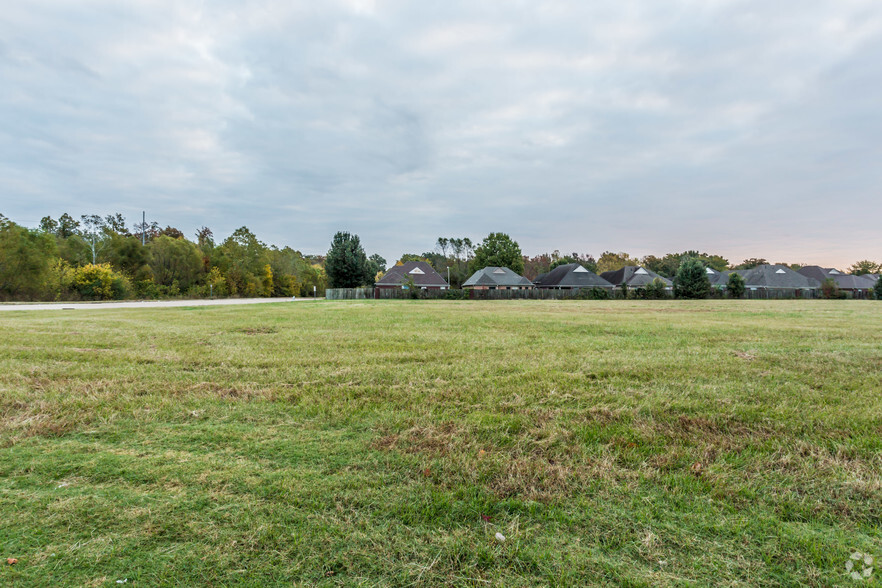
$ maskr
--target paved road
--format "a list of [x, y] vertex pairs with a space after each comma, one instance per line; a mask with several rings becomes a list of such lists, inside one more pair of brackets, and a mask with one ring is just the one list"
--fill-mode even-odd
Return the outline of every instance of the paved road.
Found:
[[234, 299], [220, 299], [208, 300], [204, 299], [186, 300], [138, 301], [116, 302], [37, 303], [31, 304], [0, 304], [0, 311], [47, 310], [93, 310], [131, 308], [156, 308], [231, 305], [310, 301], [315, 300], [314, 298], [256, 298]]

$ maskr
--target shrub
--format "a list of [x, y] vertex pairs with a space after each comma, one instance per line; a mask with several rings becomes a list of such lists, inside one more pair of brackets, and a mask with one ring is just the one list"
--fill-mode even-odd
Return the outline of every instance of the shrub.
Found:
[[449, 289], [445, 291], [443, 298], [450, 300], [465, 300], [469, 299], [469, 291], [465, 289]]
[[726, 287], [728, 298], [741, 298], [745, 292], [745, 283], [743, 278], [740, 274], [732, 272], [729, 276]]
[[882, 276], [880, 276], [875, 285], [873, 289], [873, 292], [876, 300], [882, 300]]
[[88, 264], [66, 273], [67, 287], [84, 299], [93, 300], [119, 300], [127, 297], [132, 291], [131, 285], [126, 277], [114, 271], [109, 264]]
[[667, 298], [666, 285], [662, 279], [655, 278], [652, 282], [644, 287], [644, 299], [662, 299]]
[[220, 270], [216, 267], [212, 267], [207, 277], [206, 281], [209, 288], [209, 295], [221, 297], [228, 295], [227, 282]]
[[595, 286], [587, 289], [581, 289], [573, 295], [573, 299], [586, 300], [608, 300], [611, 296], [610, 291]]
[[137, 282], [136, 287], [137, 297], [147, 299], [156, 299], [178, 297], [182, 294], [176, 282], [169, 286], [158, 284], [151, 279], [148, 279]]
[[838, 298], [838, 294], [839, 292], [838, 287], [834, 279], [830, 278], [826, 278], [821, 285], [821, 291], [823, 299], [831, 299]]

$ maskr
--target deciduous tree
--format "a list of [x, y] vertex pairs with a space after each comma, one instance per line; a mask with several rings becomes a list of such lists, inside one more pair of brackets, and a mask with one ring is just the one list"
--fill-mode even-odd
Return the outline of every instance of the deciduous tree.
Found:
[[109, 237], [106, 230], [105, 221], [98, 215], [82, 215], [81, 220], [79, 233], [82, 238], [88, 247], [91, 255], [91, 264], [96, 266], [98, 254], [105, 247]]
[[639, 265], [639, 261], [628, 254], [624, 252], [615, 253], [610, 251], [605, 251], [597, 261], [596, 268], [597, 273], [617, 270], [627, 266]]
[[854, 263], [848, 270], [849, 274], [855, 275], [874, 274], [878, 272], [882, 269], [882, 265], [870, 260], [862, 260]]
[[517, 242], [513, 240], [505, 233], [490, 233], [475, 250], [475, 254], [470, 265], [472, 271], [476, 271], [486, 267], [506, 267], [519, 274], [524, 271], [524, 262], [520, 247]]
[[0, 296], [11, 298], [22, 298], [31, 299], [40, 298], [45, 290], [51, 265], [57, 254], [54, 236], [41, 231], [32, 230], [19, 226], [0, 215]]
[[740, 270], [744, 270], [751, 269], [755, 268], [759, 266], [768, 264], [768, 261], [764, 258], [751, 258], [741, 261], [743, 262], [732, 269]]
[[201, 276], [203, 268], [202, 257], [195, 244], [185, 239], [177, 239], [161, 234], [150, 242], [149, 247], [151, 258], [150, 266], [153, 272], [155, 283], [165, 286], [177, 286], [180, 290], [185, 291], [197, 283]]

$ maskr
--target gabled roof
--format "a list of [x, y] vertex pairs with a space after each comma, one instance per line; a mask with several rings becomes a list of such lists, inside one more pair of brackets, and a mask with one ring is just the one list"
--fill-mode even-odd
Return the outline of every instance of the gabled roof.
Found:
[[618, 270], [604, 272], [599, 276], [616, 286], [620, 286], [625, 283], [630, 287], [638, 287], [647, 285], [653, 282], [656, 278], [660, 279], [668, 286], [673, 286], [671, 281], [655, 273], [640, 266], [626, 266]]
[[508, 286], [529, 287], [533, 285], [530, 281], [506, 267], [486, 267], [477, 271], [463, 283], [463, 287], [484, 285], [489, 286]]
[[399, 286], [408, 278], [412, 279], [415, 286], [421, 286], [446, 287], [448, 285], [444, 278], [433, 269], [427, 262], [421, 261], [410, 261], [401, 265], [397, 265], [390, 268], [376, 284], [380, 286]]
[[581, 264], [575, 263], [558, 266], [549, 272], [538, 277], [534, 282], [537, 287], [546, 288], [556, 287], [559, 288], [588, 288], [592, 287], [611, 288], [614, 286], [601, 277], [585, 268]]
[[813, 278], [807, 277], [783, 265], [776, 265], [764, 264], [749, 270], [740, 270], [736, 271], [744, 278], [746, 288], [761, 288], [800, 289], [815, 289], [820, 287], [820, 282]]
[[798, 270], [798, 273], [821, 282], [828, 278], [833, 279], [839, 288], [850, 290], [860, 290], [872, 288], [876, 281], [864, 276], [858, 276], [846, 274], [833, 268], [823, 268], [819, 266], [804, 266]]

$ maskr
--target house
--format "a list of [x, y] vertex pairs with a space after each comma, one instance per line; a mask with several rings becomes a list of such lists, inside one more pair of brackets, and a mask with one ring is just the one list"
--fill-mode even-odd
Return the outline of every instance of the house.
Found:
[[572, 263], [559, 266], [547, 273], [539, 276], [533, 283], [537, 288], [550, 289], [567, 289], [600, 288], [611, 290], [615, 287], [611, 283], [577, 263]]
[[510, 290], [529, 289], [534, 286], [529, 280], [506, 267], [486, 267], [472, 274], [463, 284], [463, 288], [468, 288], [480, 290]]
[[778, 265], [764, 264], [748, 270], [739, 270], [735, 272], [742, 276], [745, 282], [745, 290], [747, 297], [779, 298], [784, 297], [805, 297], [812, 298], [817, 297], [820, 287], [820, 282], [813, 278], [805, 276], [784, 265]]
[[875, 280], [864, 275], [860, 276], [847, 274], [833, 268], [823, 268], [819, 266], [804, 266], [797, 271], [802, 275], [814, 279], [821, 283], [828, 279], [833, 279], [839, 290], [850, 293], [854, 298], [866, 298], [869, 293], [875, 284]]
[[729, 276], [732, 272], [731, 271], [721, 272], [706, 266], [705, 271], [708, 277], [710, 283], [713, 288], [724, 289], [728, 283]]
[[411, 280], [414, 287], [422, 289], [448, 289], [449, 285], [442, 276], [437, 273], [426, 261], [410, 261], [400, 265], [396, 265], [390, 268], [375, 284], [375, 289], [407, 289]]
[[617, 287], [621, 287], [624, 285], [631, 289], [645, 286], [650, 284], [657, 278], [663, 281], [668, 288], [672, 287], [672, 281], [661, 276], [656, 273], [639, 266], [626, 266], [618, 270], [603, 272], [599, 276]]

